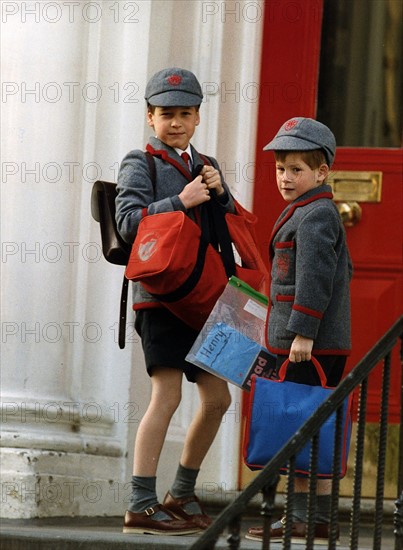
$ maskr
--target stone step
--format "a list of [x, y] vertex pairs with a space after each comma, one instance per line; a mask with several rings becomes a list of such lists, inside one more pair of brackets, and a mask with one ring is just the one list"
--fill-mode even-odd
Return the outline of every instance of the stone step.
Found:
[[[122, 518], [57, 518], [5, 520], [1, 521], [1, 530], [0, 546], [2, 550], [134, 550], [174, 550], [189, 549], [196, 540], [197, 535], [187, 536], [171, 536], [131, 535], [122, 533]], [[242, 532], [241, 549], [254, 550], [261, 548], [261, 543], [245, 539], [244, 534], [249, 526], [259, 524], [259, 519], [255, 517], [246, 517], [242, 522]], [[359, 550], [369, 550], [373, 548], [373, 528], [369, 522], [363, 525], [360, 531]], [[383, 530], [381, 550], [394, 550], [393, 522], [392, 518], [387, 518]], [[349, 527], [347, 523], [341, 523], [341, 530], [340, 543], [337, 550], [349, 550]], [[216, 545], [217, 550], [227, 549], [226, 534], [222, 534]], [[283, 546], [279, 543], [271, 543], [271, 549], [278, 550]], [[304, 548], [301, 544], [292, 544], [291, 548], [295, 550]], [[324, 549], [324, 545], [315, 545], [315, 550]]]

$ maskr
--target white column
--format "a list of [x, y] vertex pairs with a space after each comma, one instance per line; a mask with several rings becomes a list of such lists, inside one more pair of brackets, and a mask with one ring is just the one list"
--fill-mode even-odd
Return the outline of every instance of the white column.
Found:
[[90, 196], [92, 184], [97, 178], [115, 180], [118, 165], [135, 132], [144, 133], [143, 105], [138, 86], [139, 75], [144, 79], [149, 28], [149, 4], [105, 2], [2, 2], [3, 38], [3, 130], [8, 140], [2, 151], [2, 265], [3, 271], [2, 346], [2, 436], [1, 445], [3, 496], [2, 516], [9, 517], [121, 514], [124, 509], [128, 426], [138, 422], [139, 405], [130, 401], [129, 394], [132, 347], [120, 352], [116, 342], [116, 325], [123, 268], [111, 266], [101, 258], [99, 229], [90, 214]]

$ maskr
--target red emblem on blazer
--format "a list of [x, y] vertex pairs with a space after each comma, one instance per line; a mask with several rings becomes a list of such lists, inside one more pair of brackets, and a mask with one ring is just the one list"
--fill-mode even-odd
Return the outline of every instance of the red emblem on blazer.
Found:
[[290, 267], [290, 258], [288, 254], [286, 253], [279, 253], [277, 256], [277, 275], [280, 281], [281, 280], [285, 280], [288, 274]]
[[179, 75], [172, 75], [167, 78], [168, 83], [174, 86], [176, 86], [180, 84], [182, 80], [182, 77]]
[[285, 131], [289, 131], [293, 129], [298, 123], [298, 120], [294, 119], [292, 119], [285, 124], [284, 129]]

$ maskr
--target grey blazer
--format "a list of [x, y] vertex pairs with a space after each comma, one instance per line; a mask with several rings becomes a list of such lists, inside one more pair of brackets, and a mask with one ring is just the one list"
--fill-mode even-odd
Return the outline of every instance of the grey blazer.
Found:
[[351, 349], [350, 328], [350, 282], [352, 274], [352, 265], [346, 241], [345, 231], [335, 204], [330, 186], [325, 184], [309, 191], [287, 206], [276, 222], [270, 240], [269, 251], [272, 266], [271, 273], [270, 308], [268, 322], [268, 347], [273, 353], [288, 354], [294, 337], [298, 334], [314, 340], [313, 352], [317, 354], [348, 355]]

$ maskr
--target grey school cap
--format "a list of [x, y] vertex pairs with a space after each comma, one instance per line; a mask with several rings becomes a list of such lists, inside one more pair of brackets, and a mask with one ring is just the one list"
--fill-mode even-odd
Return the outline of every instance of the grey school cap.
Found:
[[145, 98], [150, 105], [163, 107], [178, 106], [185, 106], [187, 107], [200, 105], [203, 99], [203, 95], [201, 87], [197, 79], [193, 73], [188, 70], [174, 67], [161, 70], [152, 76], [146, 87], [145, 94]]
[[321, 123], [311, 118], [296, 117], [289, 120], [283, 124], [272, 141], [265, 146], [263, 150], [305, 151], [320, 149], [324, 151], [329, 167], [331, 166], [334, 160], [336, 148], [336, 141], [334, 135], [328, 127]]

